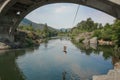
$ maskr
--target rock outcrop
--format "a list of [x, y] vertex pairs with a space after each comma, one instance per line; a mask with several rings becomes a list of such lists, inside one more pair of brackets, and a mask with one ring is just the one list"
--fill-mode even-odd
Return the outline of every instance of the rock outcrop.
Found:
[[101, 39], [102, 40], [98, 40], [98, 44], [101, 45], [114, 45], [115, 43], [111, 41], [105, 41]]
[[2, 42], [0, 42], [0, 50], [6, 49], [10, 49], [11, 47], [8, 45]]
[[[78, 36], [75, 37], [75, 41], [79, 42], [80, 40], [85, 40], [84, 42], [86, 42], [87, 41], [87, 39], [90, 39], [93, 33], [93, 32], [84, 32], [84, 33], [80, 33], [80, 34], [78, 34]], [[86, 39], [86, 40], [85, 40]]]
[[90, 39], [90, 44], [97, 44], [97, 37], [94, 37]]
[[1, 50], [6, 49], [12, 49], [23, 48], [28, 47], [39, 46], [39, 44], [43, 41], [38, 35], [33, 32], [27, 31], [18, 30], [15, 34], [15, 42], [11, 42], [7, 39], [0, 39], [0, 50], [3, 49]]
[[113, 70], [109, 70], [108, 74], [106, 75], [101, 75], [93, 76], [93, 80], [120, 80], [120, 62], [119, 62], [114, 65], [114, 69]]

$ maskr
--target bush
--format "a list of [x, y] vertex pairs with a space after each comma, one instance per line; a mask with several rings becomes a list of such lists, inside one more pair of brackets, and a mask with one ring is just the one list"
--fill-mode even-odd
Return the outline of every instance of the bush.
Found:
[[80, 38], [82, 39], [79, 39], [80, 44], [84, 39], [85, 38]]
[[27, 43], [27, 47], [28, 45], [29, 47], [34, 45], [34, 43], [32, 39], [28, 38], [27, 37], [25, 42]]
[[98, 37], [96, 38], [101, 39], [102, 32], [100, 31], [102, 30], [95, 30], [93, 34], [93, 37]]

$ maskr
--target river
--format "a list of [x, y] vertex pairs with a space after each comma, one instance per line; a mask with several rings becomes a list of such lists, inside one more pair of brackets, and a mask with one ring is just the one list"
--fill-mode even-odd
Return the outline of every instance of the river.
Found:
[[[113, 69], [113, 58], [112, 53], [113, 54], [110, 50], [110, 48], [100, 48], [100, 47], [96, 49], [86, 48], [85, 49], [83, 45], [81, 46], [77, 46], [70, 41], [71, 40], [66, 39], [62, 38], [64, 39], [54, 39], [50, 40], [46, 43], [43, 43], [38, 47], [26, 49], [22, 49], [5, 51], [4, 50], [0, 51], [0, 80], [92, 80], [92, 76], [94, 75], [98, 75], [105, 74], [111, 69]], [[66, 46], [67, 46], [67, 52], [63, 52], [63, 47]]]

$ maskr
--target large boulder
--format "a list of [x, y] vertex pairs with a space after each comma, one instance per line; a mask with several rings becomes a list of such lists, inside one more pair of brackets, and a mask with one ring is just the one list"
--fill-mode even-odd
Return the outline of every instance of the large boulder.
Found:
[[97, 37], [94, 37], [90, 39], [90, 44], [97, 44]]
[[11, 48], [10, 47], [10, 46], [2, 42], [0, 42], [0, 50], [7, 49]]
[[80, 42], [80, 41], [84, 40], [83, 43], [84, 43], [85, 40], [85, 42], [86, 44], [86, 39], [90, 39], [92, 37], [93, 33], [94, 32], [85, 32], [83, 33], [79, 33], [75, 38], [76, 42]]
[[89, 39], [86, 39], [82, 41], [84, 44], [89, 44], [90, 43]]

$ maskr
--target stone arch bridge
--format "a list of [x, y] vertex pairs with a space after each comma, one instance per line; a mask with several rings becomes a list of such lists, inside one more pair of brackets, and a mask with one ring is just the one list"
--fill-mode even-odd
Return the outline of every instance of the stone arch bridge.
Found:
[[13, 39], [12, 35], [13, 36], [16, 29], [19, 24], [24, 17], [29, 13], [35, 9], [41, 6], [53, 3], [73, 3], [83, 5], [94, 8], [101, 11], [106, 13], [116, 18], [120, 19], [120, 0], [0, 0], [0, 38], [10, 38], [8, 39], [13, 40]]

